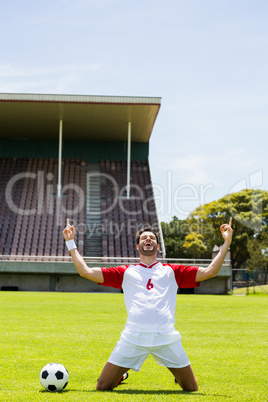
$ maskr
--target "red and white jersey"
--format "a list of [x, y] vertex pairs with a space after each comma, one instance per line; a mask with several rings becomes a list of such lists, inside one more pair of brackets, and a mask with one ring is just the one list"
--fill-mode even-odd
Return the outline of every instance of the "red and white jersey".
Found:
[[114, 267], [115, 268], [102, 268], [104, 282], [100, 285], [123, 289], [126, 307], [128, 315], [125, 330], [130, 331], [171, 333], [170, 332], [174, 331], [175, 317], [175, 311], [178, 287], [185, 288], [192, 288], [200, 285], [195, 280], [198, 267], [186, 266], [181, 265], [163, 264], [157, 261], [148, 266], [142, 263], [134, 265]]

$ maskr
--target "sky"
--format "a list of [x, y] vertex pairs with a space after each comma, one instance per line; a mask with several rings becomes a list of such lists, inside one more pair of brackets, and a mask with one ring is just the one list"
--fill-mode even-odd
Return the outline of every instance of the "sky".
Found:
[[229, 193], [248, 188], [268, 190], [268, 165], [267, 161], [268, 135], [268, 2], [264, 0], [160, 0], [48, 0], [41, 2], [30, 0], [11, 0], [0, 4], [0, 31], [2, 39], [0, 46], [0, 93], [27, 93], [161, 97], [161, 107], [154, 126], [149, 146], [149, 160], [159, 220], [169, 222], [174, 215], [183, 220], [197, 207], [218, 199]]

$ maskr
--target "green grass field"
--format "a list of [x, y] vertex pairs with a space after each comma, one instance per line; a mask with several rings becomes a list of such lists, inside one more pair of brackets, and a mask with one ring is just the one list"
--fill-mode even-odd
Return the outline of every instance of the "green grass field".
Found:
[[[96, 381], [125, 324], [126, 313], [122, 294], [35, 293], [13, 292], [0, 292], [1, 319], [0, 330], [1, 353], [0, 358], [0, 401], [125, 401], [203, 401], [266, 401], [268, 393], [267, 384], [268, 296], [255, 297], [179, 295], [177, 304], [176, 327], [182, 334], [182, 343], [189, 357], [199, 384], [199, 391], [191, 394], [183, 392], [174, 380], [168, 370], [159, 366], [151, 356], [146, 360], [139, 373], [131, 371], [129, 378], [112, 392], [95, 392]], [[66, 366], [70, 374], [70, 380], [66, 389], [60, 393], [50, 393], [43, 390], [39, 380], [39, 374], [43, 366], [51, 362], [59, 362]]]
[[233, 293], [234, 295], [241, 294], [247, 294], [248, 291], [248, 294], [253, 294], [257, 295], [262, 294], [268, 294], [268, 285], [262, 285], [258, 286], [254, 285], [256, 286], [248, 286], [248, 288], [244, 287], [238, 288], [233, 289]]

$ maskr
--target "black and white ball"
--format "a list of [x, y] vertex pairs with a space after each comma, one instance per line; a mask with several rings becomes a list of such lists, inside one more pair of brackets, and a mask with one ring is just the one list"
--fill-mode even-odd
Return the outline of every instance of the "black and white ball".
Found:
[[69, 374], [67, 370], [62, 364], [56, 363], [50, 363], [43, 367], [40, 374], [40, 381], [43, 387], [47, 390], [53, 392], [57, 391], [61, 391], [67, 386], [69, 379]]

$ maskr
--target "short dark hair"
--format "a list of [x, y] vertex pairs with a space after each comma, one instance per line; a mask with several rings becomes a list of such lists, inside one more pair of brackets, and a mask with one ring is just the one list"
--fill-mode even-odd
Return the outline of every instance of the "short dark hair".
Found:
[[159, 235], [158, 230], [151, 226], [145, 226], [145, 227], [139, 230], [136, 234], [136, 241], [138, 245], [139, 243], [140, 237], [142, 233], [147, 232], [151, 232], [155, 235], [157, 242], [158, 245], [159, 243]]

